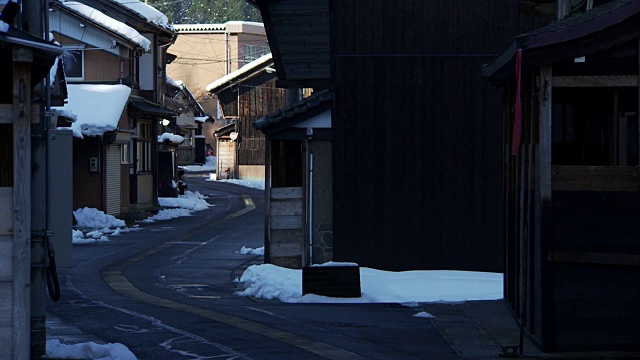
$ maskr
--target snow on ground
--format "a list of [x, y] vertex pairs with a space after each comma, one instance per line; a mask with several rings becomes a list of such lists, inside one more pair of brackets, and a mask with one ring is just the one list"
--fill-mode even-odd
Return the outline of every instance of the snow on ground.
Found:
[[249, 266], [238, 281], [244, 283], [245, 290], [236, 294], [242, 296], [252, 296], [257, 298], [274, 299], [290, 303], [404, 303], [427, 302], [457, 302], [475, 300], [494, 300], [503, 298], [503, 275], [499, 273], [473, 272], [463, 271], [415, 271], [393, 272], [361, 267], [360, 271], [362, 298], [332, 298], [312, 294], [302, 295], [302, 271], [284, 268], [269, 264]]
[[[109, 236], [118, 236], [125, 232], [141, 230], [138, 224], [130, 228], [126, 226], [125, 222], [94, 208], [88, 208], [84, 207], [73, 212], [77, 222], [76, 229], [72, 229], [72, 244], [85, 244], [109, 241]], [[174, 208], [161, 210], [155, 215], [139, 222], [146, 223], [152, 223], [156, 221], [166, 220], [186, 216], [191, 216], [193, 211], [199, 211], [207, 209], [210, 205], [205, 201], [206, 197], [197, 192], [186, 191], [185, 195], [181, 195], [177, 198], [159, 198], [159, 205]]]
[[211, 205], [205, 200], [205, 196], [202, 195], [198, 192], [185, 191], [185, 195], [182, 195], [177, 198], [158, 198], [159, 204], [160, 206], [180, 208], [187, 209], [194, 211], [199, 211], [207, 209]]
[[46, 341], [46, 358], [65, 359], [98, 359], [129, 360], [136, 360], [136, 356], [125, 346], [119, 343], [112, 343], [101, 345], [94, 342], [90, 342], [71, 345], [62, 344], [58, 339], [51, 339]]
[[264, 255], [264, 246], [257, 248], [250, 248], [243, 246], [240, 251], [240, 254], [245, 255], [249, 255], [247, 254], [254, 255]]
[[204, 165], [193, 165], [179, 166], [179, 168], [190, 172], [207, 171], [216, 171], [216, 164], [217, 164], [215, 156], [208, 156]]
[[225, 179], [221, 179], [217, 180], [216, 174], [211, 173], [213, 174], [209, 174], [209, 178], [204, 180], [207, 181], [212, 181], [225, 182], [235, 184], [252, 188], [264, 190], [265, 189], [264, 180], [261, 181], [251, 180]]

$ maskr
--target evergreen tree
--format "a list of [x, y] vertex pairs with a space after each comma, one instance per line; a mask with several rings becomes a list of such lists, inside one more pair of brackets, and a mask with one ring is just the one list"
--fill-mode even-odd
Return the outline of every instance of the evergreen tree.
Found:
[[165, 14], [168, 18], [170, 23], [175, 24], [195, 24], [218, 23], [224, 23], [228, 21], [249, 21], [262, 22], [260, 12], [254, 7], [244, 0], [157, 0], [147, 0], [149, 4]]

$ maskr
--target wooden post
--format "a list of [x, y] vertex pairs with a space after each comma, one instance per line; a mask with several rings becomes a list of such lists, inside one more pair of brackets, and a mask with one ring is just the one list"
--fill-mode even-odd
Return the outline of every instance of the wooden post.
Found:
[[539, 151], [536, 165], [538, 185], [540, 192], [540, 243], [536, 245], [540, 247], [541, 277], [540, 281], [541, 291], [541, 309], [543, 322], [541, 326], [541, 340], [543, 351], [551, 351], [554, 342], [553, 329], [554, 325], [553, 310], [552, 268], [546, 257], [553, 245], [552, 214], [552, 114], [552, 66], [545, 66], [540, 69], [541, 88], [539, 102], [540, 111], [539, 132]]
[[13, 332], [12, 351], [14, 359], [30, 359], [30, 295], [31, 235], [31, 197], [30, 193], [31, 175], [31, 133], [30, 129], [31, 103], [31, 64], [33, 60], [32, 50], [20, 47], [13, 47], [13, 126], [14, 148], [14, 221], [13, 248]]
[[271, 214], [271, 191], [272, 175], [271, 166], [272, 140], [270, 136], [266, 136], [265, 147], [266, 147], [265, 152], [265, 212], [264, 235], [264, 263], [271, 263], [271, 249], [270, 242], [271, 236], [270, 232]]

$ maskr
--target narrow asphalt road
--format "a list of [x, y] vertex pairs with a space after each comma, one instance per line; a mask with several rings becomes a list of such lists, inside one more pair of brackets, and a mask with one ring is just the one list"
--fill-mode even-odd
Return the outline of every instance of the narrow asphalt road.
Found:
[[258, 247], [263, 245], [264, 223], [264, 192], [232, 184], [206, 181], [203, 175], [193, 174], [186, 179], [190, 191], [200, 191], [212, 206], [191, 216], [148, 224], [140, 224], [141, 230], [124, 233], [108, 242], [73, 246], [73, 268], [59, 269], [62, 297], [58, 303], [48, 302], [47, 311], [65, 323], [72, 324], [106, 342], [123, 343], [140, 359], [444, 359], [459, 358], [428, 319], [412, 317], [418, 310], [396, 304], [286, 304], [278, 301], [248, 298], [236, 295], [237, 285], [233, 280], [245, 266], [262, 262], [262, 257], [239, 254], [241, 247]]

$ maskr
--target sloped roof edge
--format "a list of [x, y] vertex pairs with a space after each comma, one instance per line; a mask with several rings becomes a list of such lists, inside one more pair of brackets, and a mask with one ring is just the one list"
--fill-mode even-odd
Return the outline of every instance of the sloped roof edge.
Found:
[[[253, 123], [253, 127], [264, 132], [271, 126], [275, 125], [302, 115], [320, 107], [324, 104], [330, 104], [332, 97], [332, 91], [325, 89], [316, 92], [310, 96], [301, 100], [274, 113], [265, 116], [257, 120]], [[299, 122], [306, 120], [306, 118], [302, 117]]]

